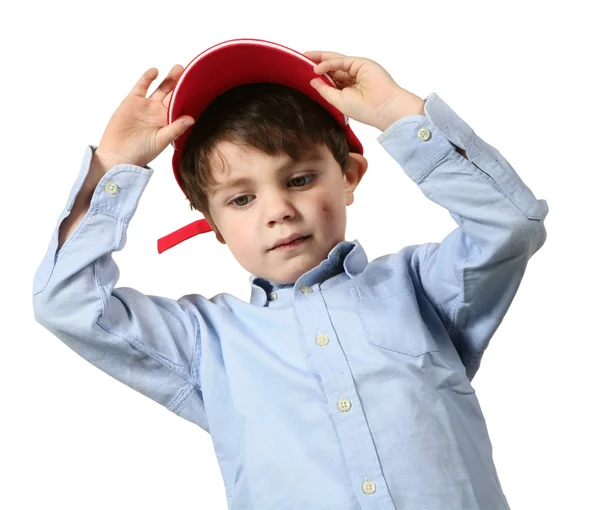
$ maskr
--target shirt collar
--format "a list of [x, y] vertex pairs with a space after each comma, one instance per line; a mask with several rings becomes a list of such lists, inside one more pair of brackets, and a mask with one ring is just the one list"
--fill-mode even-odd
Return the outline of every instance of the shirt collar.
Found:
[[337, 244], [329, 253], [326, 259], [322, 261], [319, 265], [303, 274], [295, 283], [281, 284], [253, 275], [249, 277], [251, 288], [250, 305], [265, 306], [268, 301], [268, 296], [274, 291], [285, 289], [291, 289], [305, 285], [310, 287], [316, 283], [321, 283], [333, 276], [343, 271], [352, 279], [362, 272], [368, 263], [367, 255], [357, 239], [353, 241], [343, 241]]

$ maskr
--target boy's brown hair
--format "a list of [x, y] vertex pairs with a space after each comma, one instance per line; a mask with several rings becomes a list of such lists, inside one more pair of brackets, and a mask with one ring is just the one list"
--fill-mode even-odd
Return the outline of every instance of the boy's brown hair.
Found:
[[273, 156], [284, 154], [298, 162], [316, 145], [323, 144], [328, 148], [344, 173], [347, 169], [349, 148], [343, 129], [323, 107], [302, 93], [287, 86], [271, 83], [253, 83], [234, 87], [217, 97], [204, 111], [194, 125], [182, 153], [180, 168], [182, 187], [190, 202], [190, 207], [208, 216], [208, 196], [217, 184], [212, 175], [210, 162], [217, 144], [225, 141], [254, 148]]

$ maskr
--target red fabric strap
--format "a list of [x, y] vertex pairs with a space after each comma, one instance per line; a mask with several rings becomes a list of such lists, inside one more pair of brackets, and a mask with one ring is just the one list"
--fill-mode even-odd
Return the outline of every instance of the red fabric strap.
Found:
[[212, 230], [209, 223], [206, 219], [202, 219], [193, 222], [175, 231], [168, 235], [158, 239], [157, 246], [159, 254], [169, 249], [186, 240], [199, 234], [208, 232]]

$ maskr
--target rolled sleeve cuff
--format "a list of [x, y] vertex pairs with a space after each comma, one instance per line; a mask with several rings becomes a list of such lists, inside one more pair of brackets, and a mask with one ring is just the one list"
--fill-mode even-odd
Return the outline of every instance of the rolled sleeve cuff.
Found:
[[[115, 219], [111, 223], [117, 231], [121, 222], [128, 223], [135, 212], [141, 196], [154, 170], [148, 167], [142, 167], [126, 164], [119, 164], [109, 170], [100, 180], [94, 191], [86, 217], [93, 215], [97, 212], [104, 212], [106, 216]], [[66, 205], [58, 217], [51, 239], [44, 258], [38, 269], [34, 278], [34, 293], [41, 292], [46, 285], [56, 263], [59, 252], [58, 245], [59, 229], [64, 219], [71, 213], [75, 200], [83, 185], [90, 170], [92, 159], [96, 146], [89, 145], [86, 149], [79, 173], [68, 197]], [[62, 249], [70, 245], [75, 231], [65, 242]], [[79, 230], [84, 222], [83, 218], [78, 228]]]
[[[90, 203], [90, 207], [104, 210], [117, 217], [127, 221], [131, 219], [135, 212], [142, 194], [154, 171], [149, 166], [144, 167], [128, 164], [118, 164], [110, 169], [100, 180], [94, 192]], [[93, 152], [97, 147], [88, 145], [82, 167], [82, 173], [86, 175], [89, 169]]]
[[412, 115], [401, 118], [388, 127], [377, 139], [387, 152], [396, 160], [411, 179], [417, 183], [424, 178], [431, 169], [452, 150], [456, 150], [455, 146], [466, 150], [472, 142], [474, 134], [471, 128], [435, 93], [431, 93], [425, 100], [424, 111], [426, 115]]

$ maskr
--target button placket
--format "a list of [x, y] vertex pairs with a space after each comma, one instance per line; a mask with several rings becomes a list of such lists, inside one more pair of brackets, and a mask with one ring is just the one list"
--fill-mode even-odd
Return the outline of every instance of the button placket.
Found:
[[[315, 328], [311, 336], [313, 341], [319, 345], [328, 344], [327, 349], [315, 349], [311, 357], [315, 363], [315, 367], [322, 380], [324, 391], [330, 401], [336, 401], [338, 412], [335, 421], [345, 453], [348, 462], [361, 468], [373, 476], [382, 475], [374, 443], [356, 392], [354, 381], [341, 345], [336, 341], [330, 342], [334, 337], [330, 338], [323, 330], [335, 333], [335, 329], [329, 315], [324, 297], [320, 291], [316, 290], [315, 295], [297, 301], [299, 314], [310, 319], [306, 325], [308, 329]], [[364, 479], [353, 485], [357, 497], [375, 493], [376, 487], [374, 482]], [[304, 294], [313, 294], [313, 289], [303, 285], [300, 289]], [[352, 413], [353, 405], [348, 396], [356, 401], [358, 406]], [[386, 499], [385, 481], [380, 497]], [[346, 397], [339, 397], [345, 393]]]

